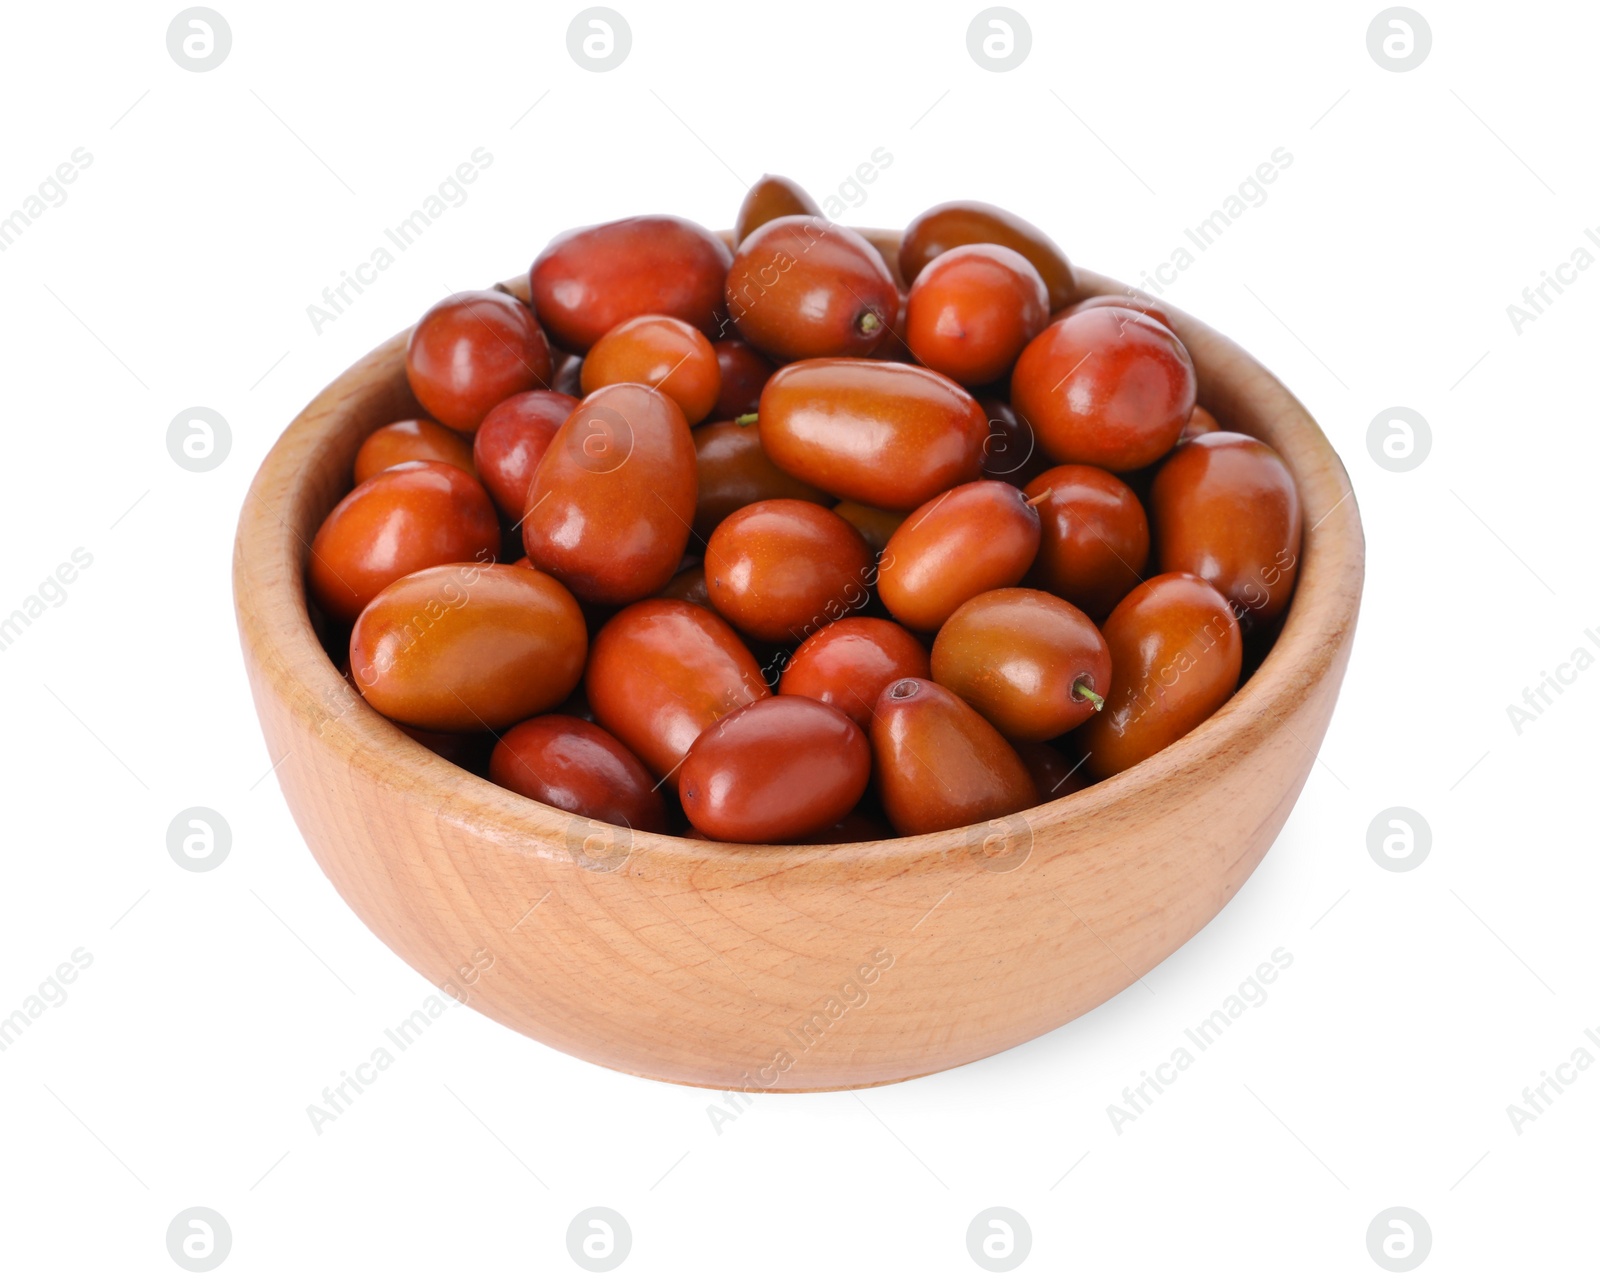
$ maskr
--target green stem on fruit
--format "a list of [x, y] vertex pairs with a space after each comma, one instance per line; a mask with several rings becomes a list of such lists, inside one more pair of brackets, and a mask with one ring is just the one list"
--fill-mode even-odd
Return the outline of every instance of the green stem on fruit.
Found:
[[1088, 685], [1080, 681], [1073, 688], [1073, 693], [1081, 699], [1086, 699], [1092, 703], [1097, 712], [1103, 709], [1105, 700]]
[[733, 421], [740, 426], [748, 426], [757, 422], [758, 418], [758, 414], [754, 412], [749, 413], [737, 416]]
[[882, 323], [876, 313], [867, 310], [857, 321], [857, 330], [864, 335], [870, 335], [876, 333]]

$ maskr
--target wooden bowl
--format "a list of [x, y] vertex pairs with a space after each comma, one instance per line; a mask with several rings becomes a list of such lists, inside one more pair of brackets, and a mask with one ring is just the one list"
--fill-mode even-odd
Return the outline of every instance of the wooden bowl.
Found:
[[[1184, 944], [1230, 900], [1277, 836], [1313, 765], [1348, 661], [1363, 579], [1364, 539], [1346, 471], [1314, 420], [1272, 375], [1226, 337], [1166, 306], [1198, 369], [1201, 401], [1227, 425], [1271, 443], [1294, 474], [1307, 518], [1297, 594], [1275, 647], [1228, 705], [1176, 744], [1114, 778], [1006, 821], [921, 837], [836, 846], [737, 847], [606, 828], [505, 791], [426, 750], [355, 697], [313, 634], [302, 586], [308, 546], [321, 520], [348, 488], [357, 445], [375, 426], [420, 412], [404, 379], [405, 332], [382, 345], [320, 393], [265, 458], [242, 510], [233, 564], [237, 617], [253, 695], [279, 782], [306, 842], [339, 892], [373, 932], [430, 981], [515, 1030], [594, 1063], [653, 1078], [722, 1089], [809, 1091], [889, 1083], [978, 1060], [1050, 1031], [1112, 997]], [[1083, 294], [1122, 291], [1118, 282], [1080, 271]], [[895, 264], [898, 234], [865, 232]]]

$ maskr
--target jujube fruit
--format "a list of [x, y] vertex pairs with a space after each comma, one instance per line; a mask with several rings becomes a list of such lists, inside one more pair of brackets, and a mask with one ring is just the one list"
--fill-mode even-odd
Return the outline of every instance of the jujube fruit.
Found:
[[1154, 462], [1173, 447], [1193, 411], [1197, 382], [1189, 354], [1174, 334], [1152, 319], [1120, 308], [1108, 307], [1083, 311], [1052, 323], [1022, 351], [1011, 376], [1011, 405], [1031, 427], [1045, 452], [1057, 462], [1090, 464], [1114, 471], [1130, 471]]
[[404, 462], [431, 461], [448, 463], [472, 474], [476, 473], [472, 444], [461, 434], [428, 419], [408, 419], [391, 423], [377, 429], [364, 440], [354, 461], [354, 481], [358, 485], [381, 471]]
[[706, 337], [686, 322], [669, 316], [644, 315], [625, 320], [601, 337], [584, 359], [581, 371], [581, 388], [586, 395], [608, 385], [626, 382], [646, 384], [676, 401], [690, 426], [707, 417], [720, 395], [720, 373], [716, 354]]
[[757, 428], [723, 420], [696, 429], [693, 436], [696, 455], [697, 497], [692, 529], [699, 540], [708, 540], [718, 525], [738, 509], [766, 499], [788, 498], [820, 503], [828, 501], [828, 494], [780, 470], [764, 453]]
[[779, 687], [780, 694], [802, 696], [835, 706], [864, 728], [868, 727], [879, 696], [888, 685], [903, 678], [927, 678], [931, 675], [927, 650], [920, 641], [898, 623], [876, 618], [845, 618], [816, 631], [796, 649], [782, 675]]
[[611, 328], [637, 315], [662, 314], [684, 320], [708, 336], [718, 335], [724, 285], [732, 255], [720, 238], [686, 218], [642, 215], [566, 232], [552, 240], [530, 268], [531, 296], [540, 319], [560, 348], [582, 355]]
[[435, 565], [474, 561], [493, 562], [499, 555], [501, 540], [498, 518], [483, 486], [467, 472], [446, 463], [418, 461], [400, 464], [378, 473], [349, 492], [322, 522], [311, 544], [307, 572], [311, 593], [330, 617], [350, 623], [380, 590], [407, 574]]
[[981, 480], [952, 488], [911, 513], [890, 538], [880, 563], [879, 592], [886, 608], [904, 625], [923, 632], [936, 631], [962, 603], [983, 592], [1019, 583], [1035, 559], [1040, 543], [1040, 516], [1023, 492], [1005, 481]]
[[1056, 312], [1074, 300], [1077, 291], [1069, 263], [1059, 247], [1041, 230], [1025, 220], [994, 205], [976, 201], [956, 201], [938, 205], [917, 216], [905, 227], [899, 252], [899, 264], [906, 281], [914, 283], [925, 266], [935, 257], [957, 246], [973, 244], [997, 244], [1018, 252], [1034, 266], [1047, 286], [1049, 311]]
[[1077, 743], [1088, 755], [1086, 766], [1097, 779], [1109, 778], [1168, 747], [1208, 718], [1234, 694], [1243, 661], [1240, 629], [1228, 601], [1206, 581], [1188, 573], [1166, 573], [1150, 579], [1133, 590], [1111, 613], [1102, 629], [1111, 657], [1112, 683], [1105, 705], [1077, 733]]
[[763, 449], [778, 468], [830, 494], [886, 510], [910, 511], [952, 486], [979, 478], [987, 423], [980, 405], [964, 388], [934, 371], [896, 363], [843, 359], [817, 359], [788, 364], [772, 376], [762, 394], [758, 422]]
[[1028, 484], [1025, 492], [1036, 503], [1041, 523], [1040, 547], [1028, 581], [1076, 605], [1093, 618], [1104, 618], [1141, 579], [1149, 553], [1150, 535], [1146, 513], [1132, 489], [1114, 474], [1097, 467], [1068, 464], [1046, 470]]
[[866, 736], [855, 722], [836, 709], [810, 699], [779, 695], [742, 707], [707, 729], [692, 746], [678, 774], [679, 795], [685, 814], [699, 831], [716, 839], [764, 843], [796, 841], [839, 822], [855, 808], [870, 780], [872, 759]]
[[1163, 571], [1187, 571], [1205, 579], [1259, 622], [1271, 622], [1287, 609], [1297, 576], [1302, 528], [1301, 506], [1293, 479], [1279, 455], [1267, 444], [1236, 432], [1214, 431], [1202, 435], [1177, 450], [1157, 474], [1151, 493], [1151, 512], [1156, 531], [1157, 562]]
[[716, 421], [732, 420], [757, 411], [761, 390], [777, 366], [746, 343], [736, 339], [724, 339], [713, 343], [720, 374], [720, 391], [711, 416]]
[[514, 297], [497, 291], [475, 291], [452, 295], [428, 310], [411, 333], [406, 352], [406, 373], [414, 395], [435, 420], [458, 431], [473, 432], [493, 407], [516, 392], [549, 386], [552, 372], [551, 349], [531, 310]]
[[868, 356], [879, 346], [896, 317], [900, 294], [879, 252], [855, 232], [815, 216], [786, 216], [764, 223], [739, 245], [726, 281], [726, 306], [740, 336], [757, 349], [782, 362], [832, 356]]
[[931, 654], [932, 677], [972, 706], [1010, 740], [1047, 741], [1072, 730], [1095, 714], [1112, 685], [1112, 664], [1106, 641], [1083, 611], [1052, 595], [1026, 588], [1005, 588], [977, 595], [958, 608], [938, 632]]
[[665, 832], [667, 825], [667, 808], [648, 770], [620, 741], [601, 727], [574, 716], [552, 713], [524, 721], [503, 732], [490, 757], [489, 776], [494, 783], [547, 805], [602, 822], [644, 831]]
[[1032, 777], [1010, 744], [982, 716], [954, 694], [930, 680], [902, 679], [887, 686], [878, 699], [870, 728], [878, 791], [890, 823], [901, 836], [918, 835], [978, 823], [1031, 807], [1039, 800]]
[[625, 607], [598, 632], [592, 644], [584, 691], [598, 723], [615, 735], [661, 779], [673, 772], [702, 732], [728, 712], [772, 694], [758, 664], [734, 629], [709, 609], [676, 600], [647, 600]]
[[553, 438], [530, 483], [522, 527], [524, 546], [532, 564], [556, 576], [585, 601], [613, 605], [638, 600], [661, 589], [676, 572], [689, 538], [696, 493], [694, 443], [680, 408], [664, 394], [642, 385], [627, 383], [604, 387], [582, 400]]
[[739, 209], [734, 226], [734, 244], [739, 245], [757, 228], [777, 218], [798, 215], [821, 215], [820, 208], [804, 189], [790, 179], [777, 175], [763, 174], [749, 189]]
[[502, 515], [510, 522], [519, 522], [525, 512], [527, 492], [533, 476], [550, 442], [578, 403], [576, 398], [557, 391], [533, 390], [513, 395], [490, 410], [472, 439], [472, 452], [478, 474]]
[[705, 549], [705, 572], [712, 606], [744, 633], [765, 641], [795, 644], [820, 627], [860, 608], [868, 600], [874, 561], [870, 547], [853, 526], [824, 506], [793, 499], [768, 499], [735, 511], [717, 526]]
[[1048, 320], [1047, 293], [1042, 277], [1024, 257], [1003, 245], [965, 245], [945, 251], [924, 267], [909, 292], [904, 333], [906, 345], [918, 361], [969, 387], [982, 386], [1006, 375], [1025, 345], [1041, 331]]
[[584, 670], [588, 636], [577, 602], [561, 583], [535, 570], [505, 565], [450, 564], [420, 570], [379, 591], [357, 620], [350, 639], [351, 672], [364, 698], [381, 713], [405, 724], [433, 731], [470, 732], [500, 729], [559, 705], [573, 691]]

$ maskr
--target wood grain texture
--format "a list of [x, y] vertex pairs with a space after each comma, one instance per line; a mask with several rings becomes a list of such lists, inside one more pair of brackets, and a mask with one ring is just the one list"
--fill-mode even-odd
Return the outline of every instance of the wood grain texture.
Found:
[[[1201, 399], [1227, 425], [1270, 442], [1299, 484], [1307, 519], [1298, 589], [1281, 636], [1260, 669], [1223, 709], [1180, 742], [1121, 776], [998, 825], [851, 846], [735, 847], [605, 829], [496, 787], [429, 753], [358, 700], [318, 645], [301, 586], [310, 537], [345, 488], [358, 444], [377, 425], [418, 412], [403, 378], [404, 333], [391, 339], [333, 383], [294, 421], [263, 463], [241, 513], [234, 559], [235, 606], [250, 683], [277, 778], [305, 840], [334, 886], [372, 931], [431, 982], [458, 990], [482, 1013], [560, 1050], [630, 1073], [713, 1088], [822, 1090], [890, 1082], [974, 1061], [1054, 1029], [1121, 991], [1187, 941], [1228, 902], [1271, 845], [1302, 788], [1328, 725], [1354, 636], [1365, 550], [1356, 503], [1340, 460], [1308, 413], [1273, 376], [1226, 338], [1167, 306], [1199, 369]], [[1083, 293], [1121, 291], [1117, 282], [1080, 271]], [[494, 959], [469, 986], [459, 973], [483, 952]], [[865, 232], [894, 261], [896, 233]]]

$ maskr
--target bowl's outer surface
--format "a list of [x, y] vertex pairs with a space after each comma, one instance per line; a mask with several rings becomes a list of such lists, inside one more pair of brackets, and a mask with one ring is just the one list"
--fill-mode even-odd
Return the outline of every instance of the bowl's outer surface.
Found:
[[[1112, 997], [1184, 944], [1228, 902], [1274, 841], [1306, 779], [1329, 722], [1353, 638], [1363, 574], [1364, 539], [1347, 475], [1322, 432], [1283, 385], [1227, 339], [1169, 307], [1200, 374], [1200, 399], [1224, 424], [1272, 443], [1297, 479], [1306, 514], [1299, 583], [1283, 632], [1260, 668], [1224, 708], [1180, 742], [1110, 781], [1003, 822], [925, 837], [840, 846], [735, 848], [600, 827], [496, 787], [422, 748], [358, 699], [317, 643], [301, 587], [309, 539], [346, 487], [358, 443], [376, 425], [419, 412], [404, 381], [404, 333], [363, 359], [313, 401], [269, 453], [245, 502], [235, 548], [235, 603], [249, 678], [278, 781], [304, 837], [329, 879], [370, 928], [423, 976], [500, 1022], [572, 1055], [631, 1073], [714, 1088], [820, 1090], [890, 1082], [970, 1062], [1048, 1032]], [[1082, 294], [1122, 291], [1116, 282], [1080, 271]], [[893, 264], [896, 234], [867, 232]]]

